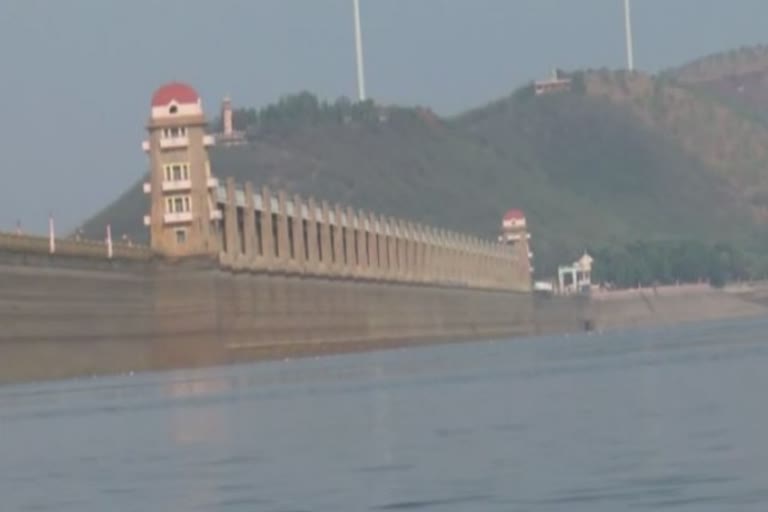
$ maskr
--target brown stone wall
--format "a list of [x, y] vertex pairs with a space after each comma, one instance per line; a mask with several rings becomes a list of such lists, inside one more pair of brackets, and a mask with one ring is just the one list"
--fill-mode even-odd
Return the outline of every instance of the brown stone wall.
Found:
[[272, 274], [235, 273], [214, 268], [215, 261], [190, 261], [171, 267], [158, 262], [36, 256], [0, 250], [0, 382], [224, 364], [233, 362], [423, 343], [427, 341], [519, 335], [536, 332], [532, 295], [523, 293], [481, 290]]

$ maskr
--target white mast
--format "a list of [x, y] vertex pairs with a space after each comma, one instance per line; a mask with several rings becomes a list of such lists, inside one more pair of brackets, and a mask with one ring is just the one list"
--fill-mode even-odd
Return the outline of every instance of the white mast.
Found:
[[365, 74], [364, 65], [364, 60], [362, 38], [362, 34], [360, 10], [360, 0], [353, 0], [354, 8], [355, 32], [356, 47], [357, 67], [358, 98], [361, 102], [366, 100]]
[[630, 0], [624, 0], [625, 20], [626, 45], [627, 57], [627, 69], [630, 71], [634, 71], [634, 54], [633, 43]]
[[55, 232], [54, 219], [52, 213], [49, 216], [49, 253], [53, 255], [56, 251], [56, 245]]
[[111, 229], [111, 225], [109, 224], [108, 223], [106, 230], [106, 235], [107, 257], [110, 259], [114, 258], [113, 257], [113, 242]]

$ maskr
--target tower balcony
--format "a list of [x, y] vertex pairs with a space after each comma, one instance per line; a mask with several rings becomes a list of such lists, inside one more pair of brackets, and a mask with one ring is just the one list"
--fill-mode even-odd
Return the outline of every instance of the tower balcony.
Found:
[[[162, 181], [162, 192], [174, 192], [192, 190], [192, 183], [190, 179], [185, 180]], [[209, 177], [206, 181], [206, 187], [209, 189], [216, 189], [219, 185], [218, 179], [214, 177]], [[152, 190], [152, 186], [150, 182], [145, 182], [142, 187], [144, 194], [150, 194]]]
[[517, 242], [523, 240], [531, 240], [531, 235], [525, 232], [521, 232], [511, 233], [508, 232], [503, 234], [499, 239], [504, 243]]
[[164, 223], [167, 224], [191, 223], [193, 219], [193, 215], [192, 212], [176, 212], [172, 213], [164, 213]]
[[214, 136], [210, 135], [204, 135], [203, 138], [203, 145], [207, 147], [212, 146], [215, 144], [215, 140]]
[[171, 149], [184, 148], [188, 147], [189, 143], [189, 137], [185, 135], [181, 135], [183, 136], [167, 137], [160, 138], [160, 149]]
[[192, 186], [192, 181], [188, 179], [184, 180], [164, 181], [162, 183], [162, 188], [163, 192], [173, 192], [191, 190]]

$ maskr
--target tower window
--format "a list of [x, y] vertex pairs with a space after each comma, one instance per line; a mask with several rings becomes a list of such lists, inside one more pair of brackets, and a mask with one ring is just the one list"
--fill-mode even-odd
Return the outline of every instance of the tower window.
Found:
[[176, 114], [178, 111], [178, 109], [177, 105], [171, 105], [169, 109], [169, 113], [172, 114]]
[[189, 195], [185, 196], [178, 195], [174, 196], [166, 197], [166, 209], [167, 213], [182, 213], [191, 211], [191, 199]]
[[184, 229], [176, 229], [175, 232], [176, 238], [176, 242], [178, 245], [182, 245], [186, 243], [187, 237], [187, 231]]
[[165, 181], [185, 181], [190, 179], [189, 163], [173, 163], [164, 165], [164, 173]]
[[161, 133], [163, 138], [172, 138], [183, 137], [187, 135], [187, 130], [185, 126], [179, 127], [175, 126], [173, 127], [167, 127], [163, 129]]

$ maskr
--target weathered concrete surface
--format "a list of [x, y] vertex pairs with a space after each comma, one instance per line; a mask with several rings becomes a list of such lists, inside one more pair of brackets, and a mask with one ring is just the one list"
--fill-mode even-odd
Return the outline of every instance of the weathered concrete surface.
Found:
[[225, 272], [214, 268], [193, 268], [149, 262], [96, 261], [42, 256], [33, 257], [0, 252], [0, 382], [225, 364], [235, 362], [408, 345], [430, 342], [464, 340], [582, 329], [583, 313], [569, 301], [543, 315], [532, 294], [292, 276]]
[[589, 299], [544, 297], [533, 294], [267, 274], [233, 273], [215, 268], [216, 262], [198, 261], [175, 266], [151, 261], [35, 255], [0, 251], [0, 382], [8, 382], [224, 364], [257, 360], [386, 348], [438, 342], [476, 340], [481, 338], [582, 331], [588, 319], [594, 328], [604, 330], [639, 327], [768, 314], [768, 287], [745, 286], [717, 291], [704, 286], [598, 294]]
[[746, 285], [719, 290], [704, 285], [686, 285], [610, 292], [593, 294], [590, 301], [589, 316], [595, 328], [605, 330], [670, 325], [720, 319], [725, 319], [768, 315], [768, 301], [764, 300], [766, 285]]

